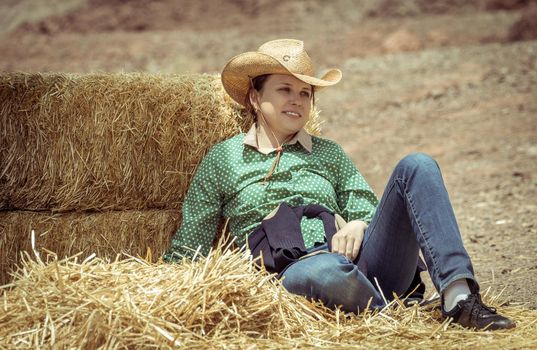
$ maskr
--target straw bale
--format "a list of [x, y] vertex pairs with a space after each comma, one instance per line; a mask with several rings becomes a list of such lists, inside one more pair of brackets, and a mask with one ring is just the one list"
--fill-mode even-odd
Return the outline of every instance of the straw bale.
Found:
[[[213, 144], [247, 129], [251, 122], [224, 93], [218, 75], [153, 75], [144, 73], [48, 74], [5, 73], [0, 73], [0, 210], [50, 210], [58, 212], [73, 210], [117, 210], [130, 209], [179, 208], [195, 168], [203, 156]], [[319, 124], [315, 112], [308, 129], [315, 134], [319, 134]]]
[[248, 253], [217, 249], [207, 257], [196, 262], [185, 261], [181, 264], [152, 263], [136, 258], [109, 262], [98, 258], [88, 258], [83, 261], [77, 256], [61, 260], [50, 257], [26, 258], [13, 283], [0, 289], [0, 347], [13, 348], [27, 347], [42, 348], [173, 348], [265, 348], [270, 349], [293, 348], [357, 349], [370, 348], [388, 349], [407, 348], [453, 349], [462, 347], [495, 349], [506, 348], [536, 348], [537, 311], [525, 309], [520, 306], [502, 306], [498, 296], [485, 295], [485, 299], [517, 322], [517, 328], [505, 331], [470, 331], [441, 320], [438, 311], [414, 306], [405, 309], [397, 299], [381, 312], [367, 312], [357, 315], [328, 310], [321, 305], [286, 292], [280, 284], [264, 272], [257, 272]]
[[85, 256], [95, 253], [102, 257], [114, 258], [123, 252], [136, 256], [145, 256], [148, 248], [156, 258], [161, 255], [168, 247], [172, 235], [180, 223], [180, 212], [176, 210], [132, 210], [128, 211], [58, 213], [20, 211], [0, 212], [0, 285], [10, 282], [11, 278], [9, 274], [20, 260], [20, 252], [30, 250], [30, 234], [33, 229], [36, 233], [36, 244], [39, 250], [47, 249], [56, 252], [61, 258], [80, 252]]

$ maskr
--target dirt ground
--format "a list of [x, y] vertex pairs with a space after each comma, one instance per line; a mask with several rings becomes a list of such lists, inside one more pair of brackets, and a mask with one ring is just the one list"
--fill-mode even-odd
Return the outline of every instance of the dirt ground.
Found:
[[537, 102], [537, 36], [528, 35], [526, 41], [513, 41], [513, 26], [536, 1], [478, 0], [474, 1], [402, 0], [267, 1], [225, 0], [211, 1], [71, 0], [42, 2], [38, 0], [5, 0], [0, 5], [0, 70], [89, 72], [94, 71], [142, 71], [166, 73], [219, 72], [228, 59], [239, 52], [254, 50], [264, 41], [280, 37], [300, 38], [305, 41], [310, 54], [319, 64], [319, 71], [333, 65], [343, 69], [344, 79], [340, 84], [318, 94], [318, 104], [323, 120], [323, 136], [339, 142], [350, 155], [377, 193], [381, 195], [386, 181], [397, 160], [409, 152], [420, 151], [434, 156], [441, 166], [467, 249], [472, 257], [480, 284], [510, 302], [537, 308]]

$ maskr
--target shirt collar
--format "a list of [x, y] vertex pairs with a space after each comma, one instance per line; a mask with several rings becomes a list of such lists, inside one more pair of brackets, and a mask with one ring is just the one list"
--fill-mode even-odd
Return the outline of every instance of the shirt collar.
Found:
[[[304, 128], [301, 128], [295, 135], [291, 140], [286, 143], [287, 145], [294, 144], [298, 142], [304, 149], [310, 153], [312, 152], [312, 139], [311, 135], [306, 132]], [[248, 145], [254, 148], [260, 152], [265, 153], [260, 151], [259, 149], [257, 137], [257, 127], [255, 122], [246, 134], [244, 139], [243, 144]], [[267, 152], [269, 153], [273, 151]]]

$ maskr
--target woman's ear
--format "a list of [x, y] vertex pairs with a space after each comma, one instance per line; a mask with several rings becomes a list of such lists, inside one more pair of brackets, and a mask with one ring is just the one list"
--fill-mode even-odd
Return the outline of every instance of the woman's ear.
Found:
[[259, 95], [258, 91], [254, 89], [250, 89], [249, 94], [249, 99], [251, 104], [255, 111], [260, 110], [258, 101]]

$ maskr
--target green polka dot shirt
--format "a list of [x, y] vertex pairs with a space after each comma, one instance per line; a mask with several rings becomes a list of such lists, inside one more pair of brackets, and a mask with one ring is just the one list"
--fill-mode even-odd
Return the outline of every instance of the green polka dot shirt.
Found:
[[[275, 151], [265, 154], [245, 142], [246, 133], [240, 134], [213, 146], [198, 166], [184, 201], [182, 212], [183, 216], [182, 224], [174, 236], [169, 250], [164, 256], [165, 261], [177, 261], [184, 257], [191, 258], [197, 249], [202, 256], [208, 254], [222, 218], [229, 218], [229, 230], [239, 247], [246, 243], [248, 234], [253, 231], [270, 212], [283, 202], [293, 206], [312, 204], [319, 204], [339, 214], [347, 221], [355, 220], [370, 221], [378, 203], [378, 199], [348, 156], [338, 144], [332, 141], [310, 135], [301, 129], [301, 138], [285, 145], [277, 168], [268, 181], [263, 183], [264, 179], [273, 163], [277, 153]], [[304, 218], [300, 221], [305, 247], [311, 247], [317, 242], [324, 242], [324, 230], [321, 218]]]

